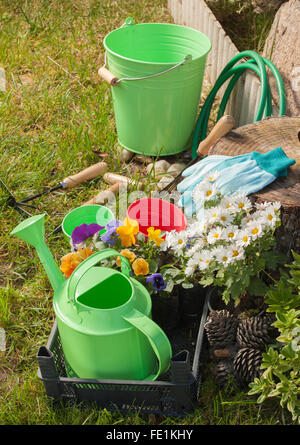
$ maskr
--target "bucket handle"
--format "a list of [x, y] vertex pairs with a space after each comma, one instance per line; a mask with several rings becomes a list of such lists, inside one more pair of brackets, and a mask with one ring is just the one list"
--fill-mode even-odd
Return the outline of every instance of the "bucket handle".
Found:
[[80, 281], [86, 272], [92, 267], [101, 261], [110, 257], [115, 256], [119, 256], [121, 260], [121, 271], [126, 277], [130, 278], [130, 272], [131, 268], [128, 259], [123, 256], [117, 251], [109, 248], [95, 253], [80, 263], [73, 272], [68, 280], [67, 289], [67, 294], [69, 301], [74, 302], [75, 294], [76, 289]]
[[98, 71], [99, 76], [104, 80], [108, 82], [111, 86], [116, 86], [122, 81], [134, 81], [143, 80], [159, 76], [169, 72], [184, 64], [192, 59], [192, 56], [190, 55], [185, 56], [184, 60], [179, 62], [171, 67], [165, 70], [158, 73], [152, 74], [147, 76], [130, 78], [119, 78], [117, 77], [109, 71], [106, 67], [106, 52], [105, 54], [105, 62], [103, 66]]
[[123, 317], [123, 319], [143, 333], [147, 338], [158, 360], [158, 368], [156, 373], [151, 375], [147, 377], [147, 380], [154, 380], [161, 374], [165, 372], [169, 369], [171, 357], [172, 357], [172, 349], [168, 338], [162, 329], [150, 318], [143, 314], [139, 310], [133, 309], [130, 313]]

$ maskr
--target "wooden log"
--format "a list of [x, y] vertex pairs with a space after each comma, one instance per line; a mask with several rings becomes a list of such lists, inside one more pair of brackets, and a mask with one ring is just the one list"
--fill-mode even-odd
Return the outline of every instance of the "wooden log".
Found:
[[[276, 66], [280, 73], [284, 84], [286, 101], [286, 116], [300, 116], [300, 53], [299, 49], [300, 45], [300, 0], [291, 0], [284, 3], [277, 12], [264, 47], [263, 55], [271, 60]], [[278, 107], [279, 103], [279, 97], [275, 79], [273, 75], [269, 74], [269, 78], [271, 87], [273, 101]]]

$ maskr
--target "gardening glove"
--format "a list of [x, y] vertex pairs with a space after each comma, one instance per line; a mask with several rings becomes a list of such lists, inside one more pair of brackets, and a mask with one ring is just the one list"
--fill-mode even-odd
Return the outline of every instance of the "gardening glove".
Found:
[[192, 216], [196, 211], [196, 206], [192, 199], [192, 193], [197, 184], [201, 182], [204, 176], [210, 171], [216, 170], [216, 166], [224, 160], [229, 158], [229, 156], [221, 155], [213, 155], [206, 157], [202, 160], [187, 168], [181, 175], [187, 178], [177, 185], [177, 190], [182, 193], [182, 195], [178, 204], [181, 207], [185, 207], [185, 214], [188, 216]]
[[[202, 169], [198, 165], [197, 173], [186, 179], [179, 184], [177, 189], [183, 193], [179, 205], [186, 206], [186, 211], [193, 214], [198, 210], [192, 199], [192, 192], [197, 184], [201, 182], [204, 175], [210, 171], [216, 171], [220, 172], [220, 176], [216, 179], [215, 184], [220, 191], [222, 195], [229, 195], [238, 192], [245, 193], [246, 195], [257, 192], [271, 183], [279, 177], [287, 176], [287, 168], [296, 163], [296, 161], [287, 157], [280, 146], [264, 154], [255, 151], [244, 155], [223, 157], [221, 162], [214, 161], [210, 170], [206, 168]], [[205, 158], [200, 164], [208, 158]]]

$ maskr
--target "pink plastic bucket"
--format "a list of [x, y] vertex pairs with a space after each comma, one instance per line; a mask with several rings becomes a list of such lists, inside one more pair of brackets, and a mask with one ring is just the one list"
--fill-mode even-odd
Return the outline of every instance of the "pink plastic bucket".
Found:
[[140, 232], [147, 236], [147, 228], [152, 227], [168, 232], [172, 230], [180, 231], [185, 229], [187, 225], [185, 216], [179, 208], [167, 201], [157, 198], [143, 198], [136, 201], [130, 205], [127, 211], [128, 217], [138, 221]]

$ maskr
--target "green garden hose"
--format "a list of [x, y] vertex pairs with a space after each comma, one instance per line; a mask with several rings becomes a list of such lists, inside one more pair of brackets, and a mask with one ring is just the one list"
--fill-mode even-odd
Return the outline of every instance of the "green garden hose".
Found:
[[[275, 78], [279, 96], [279, 116], [284, 116], [286, 108], [284, 87], [282, 79], [275, 65], [268, 59], [260, 56], [256, 52], [248, 50], [240, 53], [229, 62], [222, 71], [207, 98], [202, 108], [199, 116], [197, 120], [193, 136], [192, 149], [192, 157], [194, 160], [197, 156], [197, 149], [200, 141], [205, 140], [207, 133], [207, 128], [211, 110], [217, 93], [226, 81], [230, 79], [229, 83], [226, 89], [221, 102], [217, 118], [217, 122], [223, 115], [231, 93], [241, 75], [249, 69], [255, 72], [260, 79], [261, 84], [258, 108], [255, 116], [254, 123], [264, 118], [272, 115], [272, 97], [266, 69], [267, 66]], [[246, 58], [250, 59], [238, 64], [240, 60]]]

